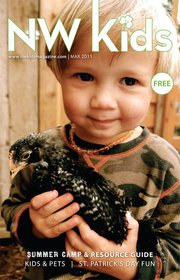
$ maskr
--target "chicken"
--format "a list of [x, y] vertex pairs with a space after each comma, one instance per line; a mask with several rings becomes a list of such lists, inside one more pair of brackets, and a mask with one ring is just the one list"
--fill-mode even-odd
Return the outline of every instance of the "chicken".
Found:
[[122, 195], [121, 197], [116, 187], [112, 182], [107, 180], [100, 174], [96, 172], [91, 168], [82, 163], [77, 160], [77, 154], [71, 151], [67, 148], [62, 147], [62, 144], [57, 142], [53, 136], [53, 135], [46, 133], [32, 133], [29, 135], [16, 141], [11, 147], [9, 153], [10, 170], [12, 178], [14, 178], [18, 172], [30, 164], [33, 164], [33, 173], [29, 188], [30, 197], [54, 189], [58, 191], [60, 196], [61, 195], [67, 192], [71, 192], [80, 206], [80, 210], [79, 213], [89, 225], [95, 231], [102, 236], [117, 243], [121, 244], [126, 237], [127, 233], [127, 222], [125, 216], [128, 206], [127, 200]]

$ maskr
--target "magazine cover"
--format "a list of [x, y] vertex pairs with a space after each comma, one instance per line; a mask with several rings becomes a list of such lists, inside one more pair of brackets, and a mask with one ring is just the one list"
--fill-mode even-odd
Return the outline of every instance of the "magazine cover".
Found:
[[179, 244], [180, 131], [180, 5], [178, 0], [53, 0], [49, 1], [41, 0], [1, 0], [0, 13], [0, 61], [1, 71], [0, 118], [1, 122], [0, 137], [0, 203], [1, 207], [0, 228], [0, 279], [7, 280], [55, 280], [59, 279], [76, 280], [95, 279], [108, 280], [112, 279], [131, 280], [175, 280], [180, 279]]

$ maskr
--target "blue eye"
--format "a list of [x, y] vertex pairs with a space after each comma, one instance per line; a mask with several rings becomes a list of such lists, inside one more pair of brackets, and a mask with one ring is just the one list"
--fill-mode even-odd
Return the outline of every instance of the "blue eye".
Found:
[[94, 78], [91, 74], [85, 73], [77, 73], [76, 76], [81, 80], [87, 82], [85, 81], [89, 82], [87, 81], [93, 81], [94, 79]]
[[137, 84], [138, 81], [135, 79], [130, 77], [126, 77], [122, 79], [122, 83], [125, 85], [129, 86], [133, 86], [133, 85]]

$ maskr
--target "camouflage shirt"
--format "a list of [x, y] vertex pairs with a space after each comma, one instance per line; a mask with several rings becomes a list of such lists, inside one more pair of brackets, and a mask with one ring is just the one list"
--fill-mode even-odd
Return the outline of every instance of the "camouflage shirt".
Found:
[[[180, 157], [176, 150], [167, 142], [160, 137], [151, 133], [147, 128], [143, 128], [142, 134], [137, 138], [131, 141], [117, 145], [112, 148], [97, 155], [90, 156], [86, 154], [79, 155], [79, 160], [84, 162], [105, 177], [115, 183], [121, 194], [131, 198], [132, 204], [131, 212], [134, 218], [138, 221], [151, 218], [155, 220], [154, 226], [156, 235], [158, 239], [159, 254], [153, 256], [148, 258], [138, 257], [138, 273], [136, 277], [137, 280], [145, 280], [162, 279], [171, 280], [180, 279], [179, 268], [179, 206], [180, 166]], [[7, 228], [18, 241], [23, 246], [27, 249], [37, 251], [51, 249], [57, 249], [57, 238], [37, 240], [31, 233], [31, 222], [29, 218], [28, 211], [29, 200], [28, 187], [32, 171], [29, 167], [17, 174], [12, 183], [10, 195], [4, 202], [2, 209], [2, 214], [7, 224]], [[48, 269], [36, 266], [26, 268], [26, 277], [29, 279], [82, 279], [77, 277], [73, 277], [68, 274], [57, 277], [57, 269]], [[70, 125], [60, 128], [60, 127], [47, 130], [46, 133], [54, 134], [58, 141], [64, 146], [70, 146], [68, 141]], [[102, 146], [88, 143], [75, 136], [75, 140], [78, 145], [83, 148], [90, 149], [100, 148]], [[93, 276], [88, 272], [84, 279], [111, 279], [110, 276], [100, 275], [97, 274]]]

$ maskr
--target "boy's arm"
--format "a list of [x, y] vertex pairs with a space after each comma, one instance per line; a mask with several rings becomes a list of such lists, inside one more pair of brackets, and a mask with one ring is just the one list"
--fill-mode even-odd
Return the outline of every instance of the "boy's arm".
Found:
[[[146, 248], [148, 241], [148, 232], [141, 236], [141, 237], [138, 241], [138, 251], [153, 251], [154, 248], [156, 253], [153, 257], [147, 258], [142, 257], [138, 258], [139, 262], [139, 266], [137, 277], [136, 279], [140, 280], [144, 280], [144, 275], [146, 275], [147, 279], [157, 279], [162, 278], [173, 273], [178, 274], [179, 268], [180, 235], [179, 234], [179, 208], [180, 186], [180, 182], [179, 178], [180, 174], [180, 170], [179, 165], [172, 170], [167, 170], [166, 175], [164, 181], [164, 187], [159, 199], [159, 201], [155, 209], [151, 209], [153, 213], [151, 217], [155, 222], [154, 227], [154, 231], [149, 234], [150, 239], [154, 234], [157, 241], [157, 245], [151, 248], [147, 250], [142, 248], [144, 247]], [[154, 262], [157, 265], [153, 266]], [[149, 261], [149, 263], [145, 262]]]
[[29, 185], [32, 174], [32, 169], [28, 167], [17, 174], [12, 183], [9, 197], [3, 202], [2, 207], [2, 215], [5, 221], [7, 226], [7, 230], [11, 232], [12, 238], [13, 238], [24, 247], [28, 248], [29, 247], [36, 245], [37, 242], [32, 233], [32, 224], [29, 217], [29, 200], [30, 202]]

